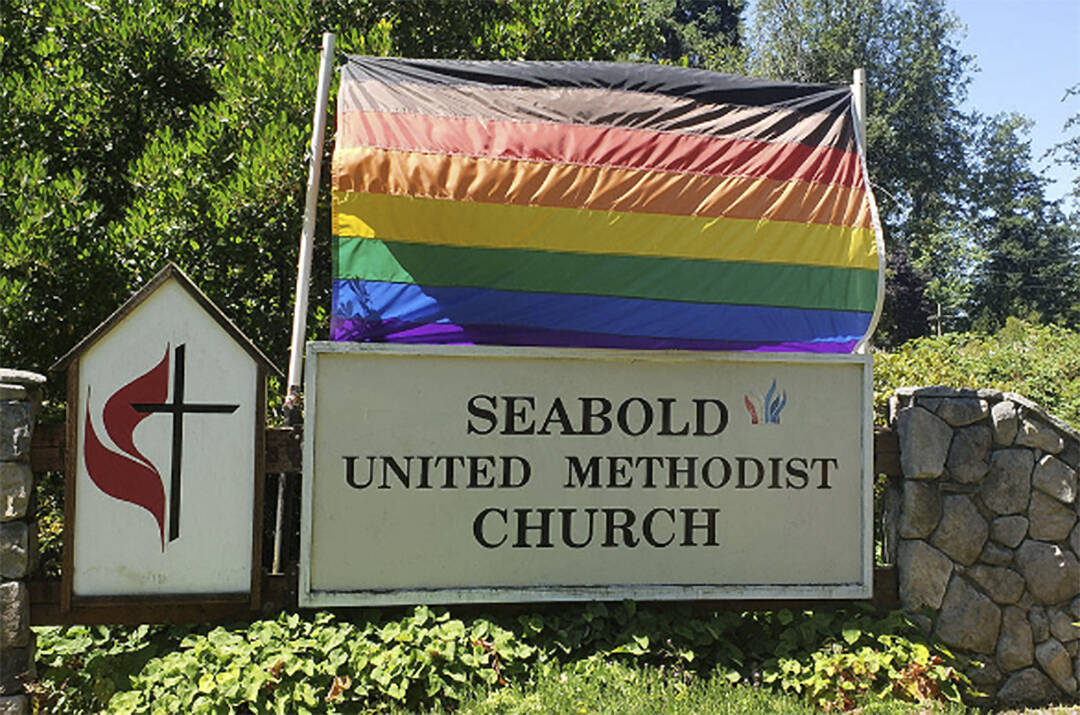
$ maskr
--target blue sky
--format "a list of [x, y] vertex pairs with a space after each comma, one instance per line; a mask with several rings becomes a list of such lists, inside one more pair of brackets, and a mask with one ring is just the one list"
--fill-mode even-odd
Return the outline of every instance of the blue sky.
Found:
[[1073, 173], [1042, 159], [1043, 152], [1064, 138], [1062, 127], [1067, 118], [1080, 112], [1080, 96], [1073, 96], [1062, 103], [1066, 88], [1080, 84], [1080, 0], [948, 0], [948, 4], [968, 30], [961, 42], [962, 51], [975, 57], [975, 64], [982, 69], [974, 74], [966, 107], [990, 115], [1004, 111], [1019, 112], [1036, 121], [1031, 136], [1036, 166], [1044, 169], [1046, 177], [1057, 180], [1048, 189], [1048, 198], [1058, 198], [1068, 189]]

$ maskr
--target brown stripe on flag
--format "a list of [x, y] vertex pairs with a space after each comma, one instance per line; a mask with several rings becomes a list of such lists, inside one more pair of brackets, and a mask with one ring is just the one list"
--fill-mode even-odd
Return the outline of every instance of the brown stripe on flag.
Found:
[[586, 88], [549, 88], [535, 89], [483, 86], [438, 87], [365, 81], [342, 83], [338, 98], [339, 124], [352, 112], [367, 111], [481, 119], [636, 128], [762, 141], [795, 142], [853, 150], [854, 142], [850, 118], [846, 113], [811, 113], [768, 106], [746, 106], [731, 104], [706, 104], [689, 99], [634, 91]]

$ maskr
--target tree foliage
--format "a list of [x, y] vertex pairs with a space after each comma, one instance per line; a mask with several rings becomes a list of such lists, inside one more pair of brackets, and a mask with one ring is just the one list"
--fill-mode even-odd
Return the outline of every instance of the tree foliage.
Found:
[[[867, 157], [890, 253], [899, 251], [927, 278], [922, 290], [929, 300], [956, 307], [964, 301], [968, 255], [958, 228], [966, 195], [967, 160], [965, 146], [971, 121], [961, 110], [973, 61], [958, 49], [960, 24], [939, 0], [761, 0], [757, 5], [751, 67], [759, 74], [795, 81], [849, 83], [855, 68], [865, 68], [867, 75]], [[902, 296], [887, 295], [888, 314], [884, 317], [880, 339], [893, 344], [910, 335], [910, 328], [892, 333], [891, 328], [914, 317], [893, 312], [907, 303]], [[887, 290], [911, 288], [910, 279], [902, 284], [888, 284]]]
[[644, 5], [646, 15], [659, 34], [662, 43], [653, 51], [652, 57], [658, 61], [719, 71], [738, 72], [744, 69], [746, 54], [742, 36], [742, 15], [746, 0], [651, 0]]
[[[284, 0], [272, 4], [254, 0], [54, 0], [9, 0], [0, 11], [0, 203], [0, 304], [3, 310], [0, 363], [43, 372], [169, 260], [178, 263], [271, 357], [284, 362], [289, 335], [293, 281], [304, 199], [306, 163], [321, 32], [337, 31], [339, 51], [365, 54], [484, 59], [643, 59], [662, 51], [656, 16], [646, 17], [637, 0], [459, 0], [449, 3], [402, 0]], [[317, 244], [309, 321], [313, 337], [326, 331], [329, 296], [329, 250]], [[325, 161], [317, 234], [324, 243], [329, 233], [329, 162]]]

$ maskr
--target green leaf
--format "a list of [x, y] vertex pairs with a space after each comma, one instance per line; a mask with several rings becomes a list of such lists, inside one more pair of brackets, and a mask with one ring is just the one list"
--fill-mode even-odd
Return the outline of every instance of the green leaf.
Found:
[[843, 639], [850, 645], [852, 645], [862, 637], [862, 631], [856, 628], [845, 628], [842, 632]]

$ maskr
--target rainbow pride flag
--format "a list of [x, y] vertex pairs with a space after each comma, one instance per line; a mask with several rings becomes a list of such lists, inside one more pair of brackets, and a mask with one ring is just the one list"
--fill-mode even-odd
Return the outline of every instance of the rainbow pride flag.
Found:
[[480, 62], [350, 57], [342, 69], [333, 168], [333, 297], [331, 335], [334, 340], [629, 348], [849, 352], [873, 330], [882, 258], [880, 231], [854, 129], [851, 90], [845, 86], [792, 84], [656, 65], [586, 62]]

